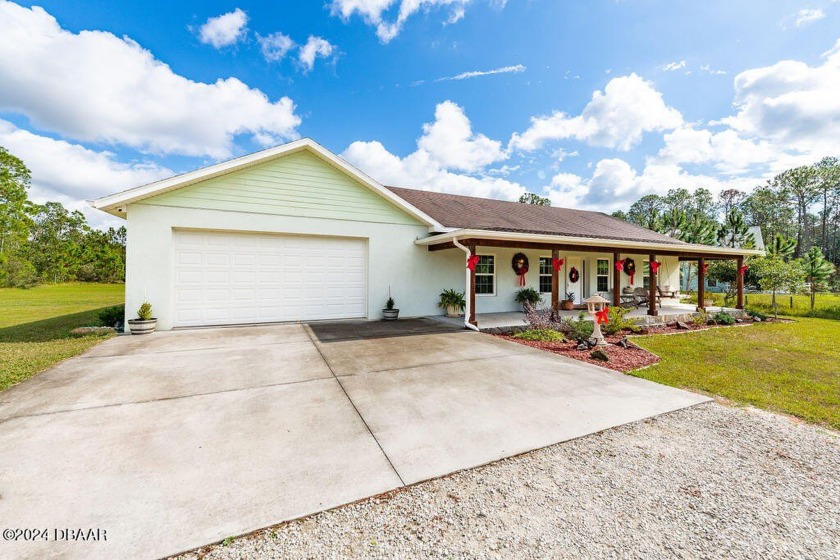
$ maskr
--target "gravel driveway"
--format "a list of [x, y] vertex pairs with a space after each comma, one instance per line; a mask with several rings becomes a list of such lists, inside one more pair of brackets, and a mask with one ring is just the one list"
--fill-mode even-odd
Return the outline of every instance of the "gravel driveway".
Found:
[[720, 558], [840, 557], [840, 434], [766, 412], [711, 403], [660, 416], [417, 485], [391, 495], [332, 510], [179, 557], [187, 558], [279, 558], [352, 557], [408, 558], [541, 557]]

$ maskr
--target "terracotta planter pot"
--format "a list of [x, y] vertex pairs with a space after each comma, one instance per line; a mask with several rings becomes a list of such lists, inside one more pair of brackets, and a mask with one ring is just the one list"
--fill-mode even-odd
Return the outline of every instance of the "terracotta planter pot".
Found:
[[157, 318], [154, 318], [149, 320], [144, 320], [136, 319], [128, 320], [128, 323], [131, 334], [135, 335], [148, 334], [153, 333], [156, 327]]
[[570, 310], [574, 310], [574, 302], [571, 300], [562, 300], [560, 304], [561, 309], [569, 311]]
[[399, 309], [382, 309], [383, 316], [383, 320], [390, 321], [394, 321], [398, 319]]

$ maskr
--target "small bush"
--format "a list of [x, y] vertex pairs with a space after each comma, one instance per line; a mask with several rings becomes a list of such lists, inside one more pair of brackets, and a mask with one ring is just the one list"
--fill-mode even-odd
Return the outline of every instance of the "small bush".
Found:
[[762, 321], [767, 320], [768, 316], [760, 311], [753, 309], [747, 309], [746, 312], [749, 316], [755, 319], [758, 319]]
[[699, 327], [707, 324], [708, 320], [708, 313], [704, 310], [698, 310], [698, 312], [693, 315], [691, 320], [693, 325]]
[[724, 312], [719, 312], [714, 315], [712, 320], [717, 324], [728, 325], [732, 325], [736, 323], [736, 319], [728, 313]]
[[542, 297], [533, 287], [527, 287], [517, 291], [515, 298], [516, 302], [529, 307], [534, 307], [542, 301]]
[[125, 305], [119, 305], [103, 309], [98, 315], [98, 320], [102, 326], [117, 328], [123, 324], [125, 313]]
[[146, 302], [139, 307], [137, 314], [139, 320], [147, 321], [152, 319], [152, 307], [150, 303]]
[[628, 330], [635, 333], [640, 330], [634, 320], [625, 318], [625, 316], [631, 309], [616, 306], [609, 308], [609, 322], [601, 326], [602, 332], [606, 335], [613, 335], [623, 330]]
[[514, 335], [514, 338], [530, 341], [557, 342], [564, 342], [565, 338], [562, 333], [552, 329], [533, 329], [521, 332]]
[[569, 338], [578, 342], [584, 342], [591, 339], [594, 328], [594, 324], [592, 321], [586, 320], [586, 313], [581, 313], [577, 320], [569, 322], [569, 330], [568, 334]]

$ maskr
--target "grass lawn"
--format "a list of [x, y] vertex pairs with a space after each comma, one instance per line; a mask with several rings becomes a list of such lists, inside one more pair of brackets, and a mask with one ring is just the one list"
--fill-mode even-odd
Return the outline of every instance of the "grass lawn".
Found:
[[[793, 303], [791, 307], [791, 296], [787, 294], [777, 294], [778, 314], [787, 316], [811, 317], [840, 320], [840, 294], [828, 293], [818, 293], [815, 300], [815, 310], [810, 312], [810, 295], [793, 295]], [[771, 302], [772, 298], [771, 294], [750, 293], [745, 295], [747, 308], [757, 310], [770, 315], [774, 314]], [[706, 292], [706, 299], [713, 299], [718, 307], [724, 304], [724, 294]], [[697, 302], [695, 296], [692, 302]], [[734, 306], [734, 302], [729, 304]]]
[[758, 324], [752, 326], [715, 329], [679, 335], [637, 337], [634, 342], [663, 358], [660, 363], [645, 369], [634, 371], [631, 375], [674, 386], [722, 396], [730, 400], [796, 416], [840, 430], [840, 322], [821, 319], [801, 318], [794, 322]]
[[102, 308], [124, 303], [124, 286], [119, 284], [61, 284], [41, 286], [26, 290], [10, 288], [0, 289], [0, 391], [24, 380], [64, 359], [77, 355], [105, 339], [101, 336], [89, 336], [78, 338], [70, 336], [69, 331], [76, 327], [98, 325], [97, 315]]

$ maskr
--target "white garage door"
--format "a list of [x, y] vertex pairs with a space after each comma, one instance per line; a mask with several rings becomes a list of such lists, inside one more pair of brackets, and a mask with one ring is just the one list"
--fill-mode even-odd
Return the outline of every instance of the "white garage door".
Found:
[[176, 231], [174, 235], [175, 251], [175, 291], [174, 298], [175, 326], [217, 325], [344, 318], [361, 318], [366, 316], [366, 275], [367, 250], [365, 241], [356, 239], [217, 232]]

